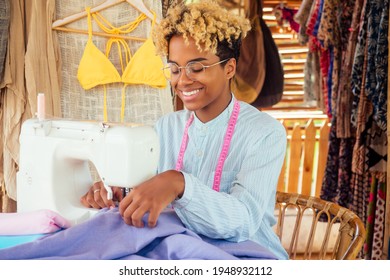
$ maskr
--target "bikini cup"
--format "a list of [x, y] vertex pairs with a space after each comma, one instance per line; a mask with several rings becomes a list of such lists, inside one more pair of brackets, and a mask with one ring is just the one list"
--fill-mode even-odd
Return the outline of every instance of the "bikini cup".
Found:
[[[89, 37], [80, 62], [78, 69], [77, 77], [82, 87], [86, 90], [90, 89], [99, 85], [104, 85], [104, 121], [107, 121], [107, 95], [105, 85], [119, 82], [124, 83], [122, 90], [121, 121], [123, 122], [124, 117], [125, 99], [125, 89], [127, 85], [136, 84], [148, 85], [155, 88], [166, 88], [167, 82], [162, 72], [163, 64], [161, 57], [156, 55], [156, 49], [150, 36], [135, 53], [131, 55], [130, 49], [125, 40], [114, 36], [107, 43], [105, 54], [98, 49], [92, 40], [92, 16], [100, 28], [108, 34], [122, 34], [132, 32], [146, 17], [143, 13], [134, 21], [120, 27], [114, 27], [103, 17], [98, 13], [91, 14], [90, 7], [86, 8], [88, 16], [88, 31]], [[108, 58], [109, 53], [113, 44], [117, 44], [119, 50], [124, 50], [125, 56], [124, 60], [122, 56], [122, 51], [120, 51], [120, 61], [123, 75], [120, 75], [116, 68]], [[154, 25], [155, 19], [152, 24]]]

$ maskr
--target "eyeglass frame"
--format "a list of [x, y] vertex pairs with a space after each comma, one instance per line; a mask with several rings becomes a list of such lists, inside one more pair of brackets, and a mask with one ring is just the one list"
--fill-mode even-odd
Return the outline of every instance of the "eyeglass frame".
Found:
[[[196, 81], [189, 76], [187, 71], [189, 70], [188, 65], [196, 63], [198, 63], [203, 66], [202, 73], [208, 68], [224, 63], [231, 59], [232, 58], [226, 58], [226, 59], [219, 61], [210, 65], [204, 65], [199, 61], [192, 61], [188, 62], [185, 66], [179, 66], [177, 63], [173, 62], [167, 63], [170, 64], [174, 64], [178, 67], [179, 71], [179, 72], [177, 75], [177, 79], [173, 81], [177, 81], [179, 78], [181, 74], [181, 69], [185, 69], [186, 76], [191, 80], [194, 81]], [[162, 70], [164, 72], [164, 70], [170, 68], [169, 64], [168, 66], [163, 67]], [[165, 73], [164, 74], [165, 78], [169, 81], [172, 82], [172, 79], [168, 79]]]

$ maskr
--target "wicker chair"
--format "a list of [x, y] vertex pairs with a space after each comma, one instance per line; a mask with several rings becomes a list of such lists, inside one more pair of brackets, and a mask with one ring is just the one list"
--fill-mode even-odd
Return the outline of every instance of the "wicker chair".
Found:
[[277, 192], [276, 201], [276, 214], [278, 221], [275, 230], [281, 240], [291, 259], [326, 259], [347, 260], [356, 259], [363, 246], [365, 238], [365, 228], [360, 218], [350, 210], [333, 203], [314, 197], [292, 193]]

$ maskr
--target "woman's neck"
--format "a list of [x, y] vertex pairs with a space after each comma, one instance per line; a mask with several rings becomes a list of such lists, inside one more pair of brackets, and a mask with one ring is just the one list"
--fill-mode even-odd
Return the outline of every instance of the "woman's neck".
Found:
[[216, 109], [216, 107], [207, 107], [200, 110], [195, 111], [196, 116], [201, 122], [206, 123], [214, 119], [220, 115], [229, 105], [232, 101], [233, 95], [230, 93], [225, 100], [221, 100], [219, 105]]

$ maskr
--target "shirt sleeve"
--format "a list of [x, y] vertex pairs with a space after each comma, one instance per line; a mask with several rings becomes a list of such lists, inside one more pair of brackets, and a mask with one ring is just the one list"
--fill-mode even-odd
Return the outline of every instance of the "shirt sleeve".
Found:
[[183, 196], [171, 204], [186, 227], [200, 234], [213, 238], [225, 239], [237, 242], [247, 240], [263, 226], [270, 227], [275, 223], [274, 212], [276, 187], [286, 150], [286, 133], [282, 125], [278, 126], [242, 147], [243, 159], [241, 167], [232, 180], [229, 192], [216, 192], [193, 175], [183, 172], [185, 180], [185, 190]]

